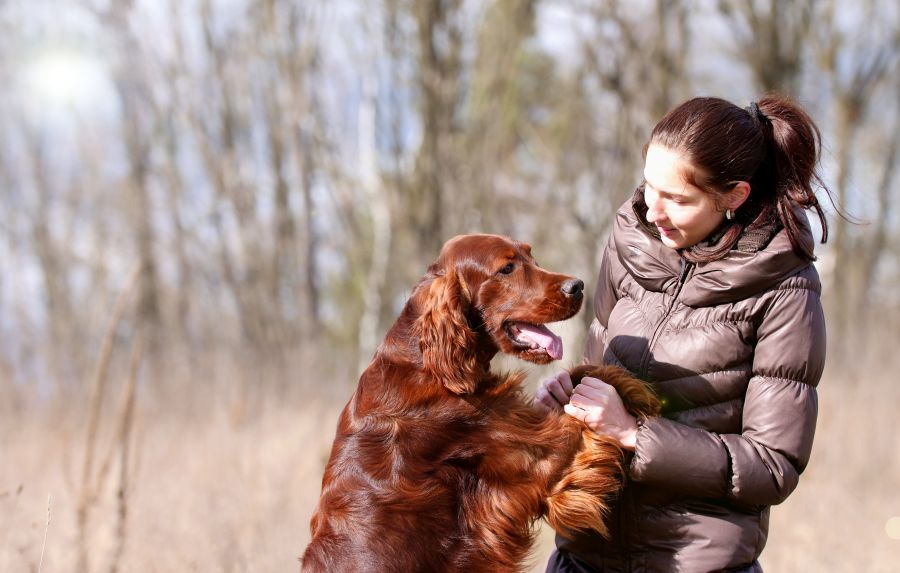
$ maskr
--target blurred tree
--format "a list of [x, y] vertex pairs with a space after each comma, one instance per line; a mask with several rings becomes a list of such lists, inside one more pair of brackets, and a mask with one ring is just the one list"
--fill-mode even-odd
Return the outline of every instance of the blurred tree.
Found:
[[[830, 250], [833, 260], [829, 298], [830, 325], [836, 335], [837, 364], [844, 364], [846, 358], [859, 357], [871, 342], [871, 320], [878, 316], [871, 299], [877, 268], [884, 254], [893, 203], [897, 200], [897, 155], [900, 120], [896, 104], [900, 101], [900, 84], [896, 81], [900, 68], [900, 21], [876, 17], [882, 7], [878, 0], [868, 0], [850, 8], [837, 2], [822, 2], [812, 37], [817, 63], [826, 79], [834, 111], [831, 144], [836, 165], [833, 186], [839, 208], [864, 215], [850, 219], [839, 216], [834, 219]], [[862, 186], [874, 186], [875, 209], [870, 211], [862, 200], [852, 198], [853, 192], [865, 196]], [[880, 143], [860, 154], [865, 138], [878, 138]], [[854, 176], [853, 169], [864, 165], [875, 177]], [[860, 228], [853, 219], [869, 219], [873, 222]], [[883, 110], [886, 101], [892, 108]]]
[[487, 5], [479, 25], [465, 104], [463, 133], [451, 141], [458, 156], [456, 164], [460, 166], [455, 196], [457, 203], [448, 220], [453, 229], [477, 229], [504, 234], [514, 234], [516, 214], [513, 185], [523, 176], [519, 159], [534, 106], [539, 103], [540, 94], [529, 93], [528, 84], [533, 78], [532, 59], [539, 57], [527, 42], [534, 36], [536, 2], [528, 0], [500, 0]]
[[735, 57], [746, 64], [760, 93], [777, 92], [790, 94], [796, 97], [799, 93], [799, 82], [804, 64], [808, 59], [807, 43], [809, 43], [815, 0], [795, 0], [788, 2], [773, 0], [766, 2], [746, 2], [738, 0], [718, 0], [717, 6], [730, 30], [737, 48]]
[[51, 180], [52, 167], [48, 165], [48, 154], [44, 134], [26, 129], [24, 135], [28, 139], [32, 174], [31, 182], [35, 195], [34, 207], [28, 215], [29, 239], [39, 266], [43, 284], [47, 317], [45, 325], [48, 362], [49, 368], [57, 378], [57, 388], [63, 395], [71, 397], [76, 389], [66, 377], [77, 372], [77, 366], [65, 363], [60, 357], [65, 355], [73, 339], [73, 335], [80, 318], [76, 314], [70, 294], [69, 272], [71, 263], [71, 253], [63, 237], [51, 227], [51, 216], [60, 206], [58, 197], [65, 192]]
[[431, 260], [439, 250], [445, 238], [445, 214], [452, 204], [448, 193], [452, 188], [452, 159], [448, 145], [458, 128], [457, 120], [460, 103], [459, 91], [462, 68], [463, 27], [462, 0], [413, 0], [411, 9], [417, 25], [417, 81], [422, 137], [416, 156], [413, 183], [408, 189], [405, 208], [409, 227], [412, 231], [418, 254], [415, 260], [421, 263]]
[[133, 6], [132, 0], [116, 0], [95, 12], [112, 35], [112, 43], [120, 56], [130, 56], [127, 60], [123, 57], [116, 62], [113, 74], [122, 112], [122, 140], [125, 146], [128, 176], [125, 186], [132, 198], [125, 214], [134, 230], [135, 250], [141, 270], [138, 300], [138, 321], [147, 330], [148, 351], [155, 355], [161, 348], [162, 315], [160, 296], [160, 280], [155, 251], [158, 243], [153, 219], [157, 211], [151, 198], [150, 190], [153, 166], [151, 155], [155, 144], [156, 116], [144, 112], [153, 107], [148, 100], [152, 97], [151, 78], [147, 77], [147, 67], [133, 65], [131, 58], [142, 59], [140, 41], [132, 27], [129, 19]]

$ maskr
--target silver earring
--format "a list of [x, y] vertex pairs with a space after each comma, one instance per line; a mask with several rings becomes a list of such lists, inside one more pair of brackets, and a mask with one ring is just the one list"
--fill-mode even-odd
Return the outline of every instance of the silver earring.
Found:
[[731, 209], [727, 209], [725, 212], [725, 218], [728, 220], [732, 220], [734, 217], [734, 211]]

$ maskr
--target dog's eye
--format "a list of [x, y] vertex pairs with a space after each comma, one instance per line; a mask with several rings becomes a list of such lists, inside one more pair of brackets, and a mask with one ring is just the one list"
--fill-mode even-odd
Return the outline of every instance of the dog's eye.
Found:
[[513, 263], [510, 262], [503, 267], [498, 271], [498, 273], [503, 274], [507, 274], [507, 275], [512, 273], [515, 267]]

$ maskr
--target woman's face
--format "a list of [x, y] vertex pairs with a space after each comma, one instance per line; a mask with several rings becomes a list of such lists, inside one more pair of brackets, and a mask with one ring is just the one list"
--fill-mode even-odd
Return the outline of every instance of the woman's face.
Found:
[[645, 199], [648, 209], [646, 216], [648, 222], [656, 226], [663, 244], [674, 249], [683, 249], [694, 245], [707, 238], [724, 220], [724, 207], [720, 207], [711, 193], [705, 192], [688, 182], [687, 175], [693, 167], [679, 154], [659, 145], [650, 145], [647, 151], [644, 170]]

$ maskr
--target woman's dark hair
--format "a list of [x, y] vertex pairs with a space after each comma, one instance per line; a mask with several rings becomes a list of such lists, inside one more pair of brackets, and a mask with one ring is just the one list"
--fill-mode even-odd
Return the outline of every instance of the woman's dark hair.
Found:
[[[818, 128], [808, 114], [796, 103], [785, 97], [768, 95], [746, 108], [741, 108], [723, 99], [707, 97], [691, 99], [669, 112], [654, 128], [644, 152], [651, 145], [658, 145], [682, 154], [695, 169], [686, 175], [690, 183], [713, 195], [729, 192], [738, 181], [749, 181], [751, 189], [748, 199], [735, 212], [734, 218], [726, 221], [712, 250], [683, 250], [682, 255], [693, 262], [706, 262], [721, 258], [734, 247], [745, 232], [777, 226], [785, 228], [795, 253], [808, 260], [815, 260], [812, 246], [801, 239], [801, 230], [805, 223], [801, 209], [814, 209], [818, 215], [822, 231], [822, 243], [827, 242], [828, 228], [823, 210], [817, 199], [813, 185], [820, 187], [831, 197], [817, 172], [822, 138]], [[643, 204], [643, 194], [639, 187], [636, 203]], [[646, 205], [641, 217], [645, 223]]]

